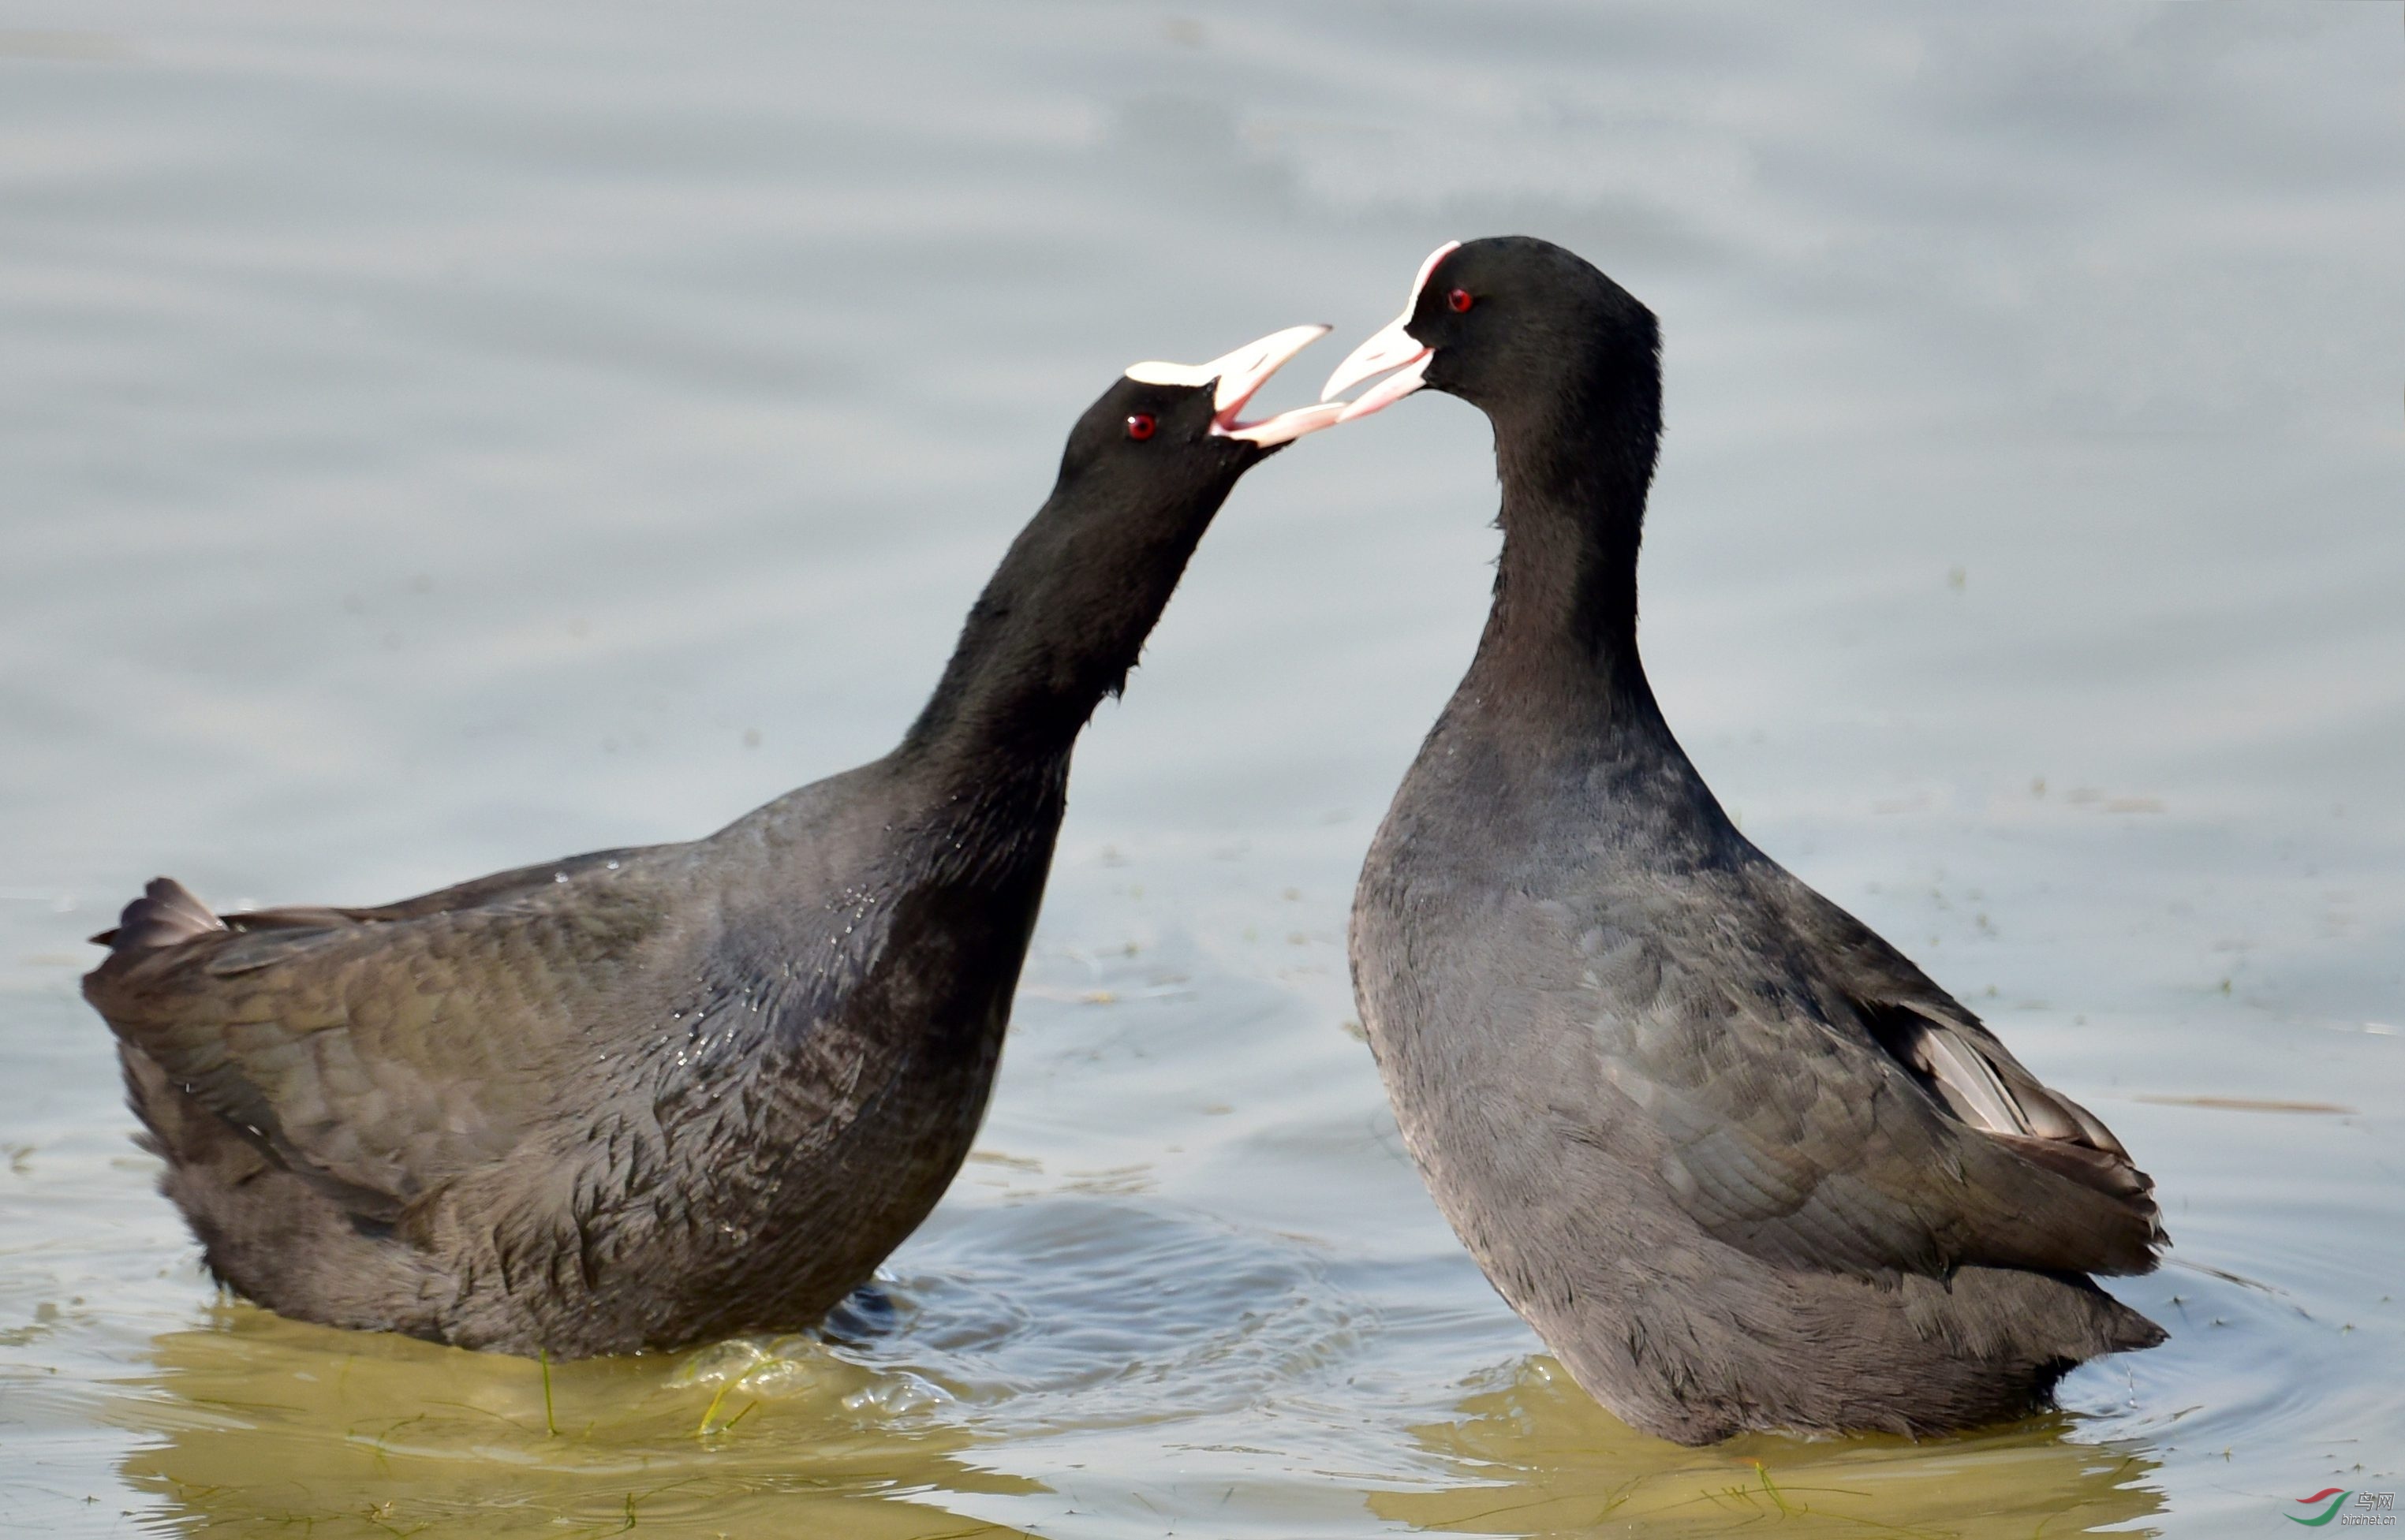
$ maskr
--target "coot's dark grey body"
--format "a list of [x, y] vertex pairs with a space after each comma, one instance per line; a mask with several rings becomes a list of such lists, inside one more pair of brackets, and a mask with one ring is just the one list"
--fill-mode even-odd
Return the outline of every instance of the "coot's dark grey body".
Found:
[[1141, 365], [1090, 410], [1071, 437], [1054, 494], [1016, 541], [974, 609], [939, 688], [901, 747], [882, 760], [799, 790], [696, 843], [603, 852], [486, 878], [382, 909], [280, 909], [220, 917], [165, 878], [129, 907], [85, 993], [117, 1032], [133, 1103], [216, 1275], [250, 1299], [302, 1319], [521, 1352], [587, 1356], [814, 1323], [923, 1219], [963, 1160], [983, 1112], [1062, 816], [1073, 742], [1096, 704], [1122, 682], [1199, 539], [1241, 473], [1294, 432], [1232, 421], [1245, 396], [1311, 335], [1297, 329], [1219, 363], [1252, 372], [1163, 385], [1178, 370]]
[[1359, 1008], [1403, 1133], [1441, 1207], [1496, 1286], [1600, 1401], [1639, 1428], [1695, 1444], [1750, 1429], [1939, 1431], [2026, 1412], [2077, 1362], [2161, 1340], [2160, 1329], [2103, 1294], [2085, 1275], [2145, 1271], [2160, 1240], [2149, 1183], [2095, 1117], [2034, 1080], [1976, 1017], [1877, 935], [1780, 867], [1737, 831], [1671, 735], [1639, 666], [1635, 639], [1637, 545], [1660, 424], [1653, 315], [1584, 261], [1546, 243], [1513, 238], [1476, 242], [1432, 259], [1403, 318], [1339, 372], [1339, 383], [1399, 363], [1486, 410], [1496, 427], [1504, 539], [1493, 610], [1470, 669], [1427, 739], [1371, 849], [1356, 896], [1351, 947]]

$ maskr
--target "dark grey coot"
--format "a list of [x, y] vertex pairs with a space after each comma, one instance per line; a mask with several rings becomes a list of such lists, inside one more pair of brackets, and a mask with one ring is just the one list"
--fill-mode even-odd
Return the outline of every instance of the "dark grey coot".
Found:
[[380, 908], [285, 908], [220, 916], [164, 877], [127, 908], [84, 992], [116, 1032], [133, 1106], [217, 1278], [254, 1301], [300, 1319], [523, 1353], [598, 1355], [814, 1323], [921, 1222], [959, 1169], [981, 1119], [1062, 818], [1074, 741], [1102, 698], [1120, 688], [1204, 531], [1244, 471], [1337, 413], [1314, 406], [1249, 425], [1237, 415], [1257, 388], [1325, 327], [1278, 332], [1206, 366], [1135, 365], [1083, 415], [1070, 435], [1054, 488], [974, 605], [940, 684], [899, 747], [880, 760], [793, 791], [696, 843], [604, 851], [513, 871]]
[[2159, 1327], [2103, 1294], [2087, 1275], [2145, 1272], [2164, 1242], [2149, 1181], [2095, 1116], [2038, 1081], [1971, 1013], [1879, 937], [1765, 855], [1737, 832], [1671, 735], [1640, 666], [1636, 636], [1638, 546], [1662, 420], [1657, 322], [1648, 309], [1572, 252], [1518, 236], [1442, 247], [1421, 269], [1404, 315], [1340, 366], [1328, 395], [1392, 370], [1346, 411], [1363, 416], [1425, 385], [1484, 411], [1495, 430], [1503, 542], [1490, 615], [1470, 669], [1427, 738], [1370, 850], [1357, 893], [1350, 947], [1359, 1009], [1403, 1134], [1440, 1206], [1498, 1290], [1600, 1402], [1640, 1429], [1692, 1444], [1752, 1430], [1942, 1432], [2028, 1412], [2080, 1361], [2163, 1340]]

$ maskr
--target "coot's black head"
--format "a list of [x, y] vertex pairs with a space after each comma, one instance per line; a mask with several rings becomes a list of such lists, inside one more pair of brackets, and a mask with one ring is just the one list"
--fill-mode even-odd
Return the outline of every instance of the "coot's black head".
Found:
[[1202, 536], [1243, 471], [1294, 439], [1334, 424], [1341, 407], [1314, 405], [1248, 424], [1239, 416], [1250, 399], [1283, 364], [1329, 328], [1288, 328], [1204, 364], [1133, 364], [1080, 418], [1070, 434], [1052, 495], [1019, 535], [971, 610], [950, 665], [905, 746], [924, 751], [947, 744], [985, 777], [1015, 763], [1055, 766], [1103, 697], [1120, 689]]
[[1658, 427], [1658, 327], [1653, 312], [1583, 259], [1552, 243], [1521, 235], [1448, 244], [1423, 264], [1403, 314], [1353, 353], [1329, 379], [1324, 400], [1378, 373], [1396, 371], [1347, 407], [1340, 421], [1367, 415], [1424, 386], [1456, 395], [1485, 410], [1500, 427], [1522, 422], [1555, 432], [1582, 421], [1622, 418], [1650, 402]]
[[1125, 517], [1150, 509], [1168, 511], [1202, 503], [1213, 509], [1245, 470], [1299, 437], [1333, 425], [1343, 409], [1325, 405], [1295, 409], [1255, 423], [1239, 416], [1258, 390], [1289, 359], [1329, 329], [1325, 325], [1287, 328], [1202, 365], [1148, 361], [1132, 365], [1080, 418], [1069, 436], [1061, 466], [1060, 488], [1090, 505]]

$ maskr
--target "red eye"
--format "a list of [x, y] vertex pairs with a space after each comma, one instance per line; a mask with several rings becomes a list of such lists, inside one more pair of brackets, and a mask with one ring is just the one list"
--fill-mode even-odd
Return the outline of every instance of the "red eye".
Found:
[[1456, 313], [1464, 313], [1470, 309], [1474, 301], [1472, 296], [1463, 288], [1456, 287], [1450, 290], [1446, 297], [1446, 302], [1450, 310]]
[[1155, 435], [1157, 427], [1156, 420], [1152, 414], [1139, 413], [1130, 415], [1126, 421], [1126, 429], [1130, 439], [1140, 441], [1148, 440]]

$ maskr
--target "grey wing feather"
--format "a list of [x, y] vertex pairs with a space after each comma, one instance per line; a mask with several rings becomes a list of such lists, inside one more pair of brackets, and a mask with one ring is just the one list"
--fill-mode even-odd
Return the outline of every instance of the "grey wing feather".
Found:
[[127, 946], [133, 925], [120, 926], [116, 953], [86, 980], [86, 993], [125, 1042], [156, 1062], [170, 1080], [359, 1214], [387, 1220], [450, 1174], [503, 1156], [549, 1108], [583, 1013], [598, 1008], [598, 980], [584, 975], [637, 951], [663, 922], [659, 897], [638, 881], [583, 895], [573, 908], [552, 902], [555, 871], [581, 868], [584, 861], [509, 874], [449, 891], [471, 902], [449, 910], [421, 899], [378, 910], [275, 910], [238, 916], [148, 948]]
[[1877, 933], [1779, 867], [1768, 891], [1807, 943], [1821, 978], [1836, 997], [1835, 1012], [1858, 1017], [1879, 1043], [1957, 1116], [2021, 1156], [2125, 1202], [2145, 1218], [2155, 1243], [2165, 1243], [2151, 1194], [2153, 1183], [2109, 1128], [2091, 1111], [2038, 1080], [1982, 1022]]
[[1624, 1158], [1653, 1161], [1675, 1200], [1714, 1238], [1778, 1264], [1875, 1275], [1901, 1269], [1938, 1274], [1965, 1262], [2103, 1273], [2146, 1270], [2158, 1235], [2152, 1203], [2132, 1200], [2129, 1180], [2099, 1179], [2089, 1168], [2118, 1151], [2046, 1137], [2085, 1124], [2073, 1103], [2046, 1090], [1982, 1029], [1909, 1011], [1895, 1013], [1913, 1027], [1900, 1053], [1852, 1001], [1813, 977], [1820, 948], [1733, 930], [1725, 917], [1739, 908], [1712, 894], [1656, 891], [1619, 947], [1568, 945], [1589, 967], [1573, 999], [1555, 992], [1538, 1009], [1587, 1012], [1605, 1077], [1646, 1113], [1632, 1126], [1654, 1129], [1661, 1145], [1650, 1155], [1630, 1146]]

